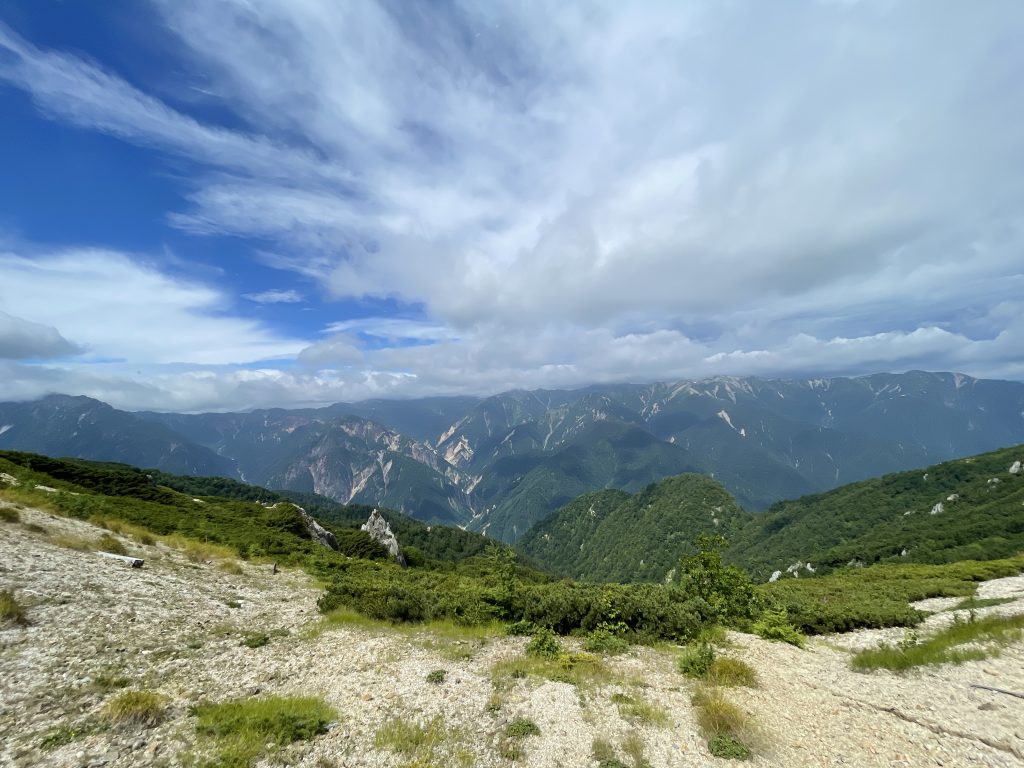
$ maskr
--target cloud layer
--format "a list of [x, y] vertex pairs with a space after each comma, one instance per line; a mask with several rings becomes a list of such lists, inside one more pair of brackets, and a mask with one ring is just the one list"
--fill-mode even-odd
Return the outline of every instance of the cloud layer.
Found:
[[[1024, 238], [1020, 210], [1024, 184], [1024, 101], [1017, 97], [1024, 60], [1024, 8], [1011, 0], [974, 5], [878, 2], [566, 4], [462, 4], [416, 7], [395, 3], [165, 1], [156, 4], [180, 46], [182, 87], [235, 118], [217, 126], [155, 97], [97, 61], [40, 48], [0, 25], [0, 78], [29, 94], [43, 115], [193, 162], [181, 207], [167, 211], [167, 225], [196, 237], [250, 237], [259, 262], [318, 283], [341, 306], [368, 297], [395, 301], [398, 316], [352, 319], [349, 311], [306, 340], [230, 314], [225, 289], [183, 282], [114, 250], [29, 257], [8, 253], [0, 267], [14, 277], [0, 307], [69, 339], [95, 357], [125, 361], [125, 372], [85, 365], [41, 368], [12, 363], [27, 394], [48, 386], [90, 391], [132, 406], [210, 408], [635, 380], [715, 374], [849, 373], [918, 367], [1024, 379]], [[104, 268], [126, 275], [132, 288], [108, 299], [105, 323], [93, 319]], [[299, 306], [304, 294], [288, 286], [244, 295], [250, 302]], [[71, 301], [47, 307], [42, 291], [68, 292]]]

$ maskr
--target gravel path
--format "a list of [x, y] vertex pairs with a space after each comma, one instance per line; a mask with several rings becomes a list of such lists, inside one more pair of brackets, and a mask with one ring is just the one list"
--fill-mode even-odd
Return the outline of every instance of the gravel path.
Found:
[[[59, 534], [96, 539], [101, 529], [34, 510], [21, 510], [22, 522], [44, 527], [47, 533], [27, 529], [24, 524], [0, 523], [0, 589], [12, 589], [27, 609], [31, 626], [0, 628], [0, 766], [179, 766], [196, 753], [195, 723], [188, 710], [196, 702], [262, 694], [320, 695], [342, 715], [327, 734], [287, 749], [275, 761], [316, 768], [335, 766], [406, 766], [413, 758], [374, 747], [376, 729], [391, 719], [443, 723], [445, 738], [433, 756], [434, 766], [594, 767], [590, 746], [597, 737], [618, 746], [634, 737], [652, 768], [728, 764], [709, 755], [690, 706], [690, 684], [675, 671], [671, 649], [638, 648], [607, 661], [612, 681], [579, 689], [566, 683], [519, 678], [497, 692], [490, 670], [496, 663], [522, 655], [522, 638], [457, 639], [349, 625], [319, 631], [318, 588], [304, 573], [243, 564], [243, 574], [227, 573], [215, 564], [193, 563], [165, 545], [144, 546], [121, 536], [130, 553], [146, 559], [145, 568], [135, 571], [93, 554], [55, 545]], [[806, 651], [731, 632], [731, 650], [757, 669], [762, 684], [756, 689], [730, 689], [727, 695], [755, 718], [761, 732], [755, 766], [1024, 766], [1024, 700], [969, 687], [972, 682], [1024, 692], [1024, 642], [1011, 646], [996, 658], [898, 676], [884, 672], [857, 675], [848, 668], [849, 649], [903, 636], [901, 630], [813, 639]], [[168, 717], [157, 727], [101, 727], [104, 704], [121, 691], [109, 682], [119, 676], [169, 697]], [[1015, 597], [1015, 602], [978, 611], [1024, 612], [1024, 576], [982, 584], [979, 596]], [[668, 715], [663, 725], [628, 721], [612, 697], [617, 694], [644, 700]], [[523, 740], [519, 762], [508, 759], [505, 726], [518, 716], [533, 719], [541, 733]], [[270, 644], [250, 649], [239, 642], [246, 631], [271, 632]], [[442, 684], [427, 683], [427, 674], [441, 668], [447, 673]], [[952, 620], [947, 612], [928, 618], [928, 627]], [[926, 610], [946, 610], [952, 605], [932, 602]]]

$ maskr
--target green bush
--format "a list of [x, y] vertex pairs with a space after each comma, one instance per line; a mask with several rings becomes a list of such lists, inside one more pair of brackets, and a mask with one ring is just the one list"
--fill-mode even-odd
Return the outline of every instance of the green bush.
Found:
[[444, 682], [447, 674], [445, 670], [441, 669], [436, 669], [427, 674], [426, 681], [433, 684], [440, 684]]
[[706, 676], [715, 660], [715, 653], [713, 647], [706, 643], [688, 648], [677, 660], [677, 666], [680, 672], [688, 677], [701, 678]]
[[513, 739], [521, 739], [530, 736], [540, 734], [540, 729], [534, 721], [519, 716], [506, 727], [506, 736]]
[[595, 653], [603, 653], [611, 655], [619, 654], [625, 652], [629, 647], [629, 643], [625, 640], [607, 629], [600, 627], [591, 631], [587, 636], [584, 646], [585, 650]]
[[805, 636], [790, 624], [785, 609], [767, 609], [753, 625], [754, 633], [765, 639], [785, 642], [802, 648], [805, 643]]
[[553, 659], [558, 657], [562, 651], [561, 645], [552, 631], [546, 628], [540, 628], [534, 635], [526, 646], [525, 651], [526, 655], [536, 657]]

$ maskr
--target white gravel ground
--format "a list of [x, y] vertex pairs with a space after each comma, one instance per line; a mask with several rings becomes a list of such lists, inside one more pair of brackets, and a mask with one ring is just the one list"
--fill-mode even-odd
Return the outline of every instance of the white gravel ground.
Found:
[[[243, 575], [231, 575], [210, 564], [192, 564], [175, 550], [122, 539], [132, 553], [147, 560], [143, 570], [131, 570], [93, 554], [59, 547], [51, 541], [59, 532], [97, 537], [99, 528], [34, 510], [21, 511], [22, 522], [44, 526], [46, 535], [17, 524], [0, 524], [0, 589], [12, 589], [28, 610], [31, 626], [0, 628], [0, 766], [178, 766], [197, 750], [191, 704], [261, 693], [319, 695], [340, 711], [339, 722], [326, 734], [277, 754], [273, 763], [325, 768], [332, 766], [405, 766], [412, 760], [373, 745], [378, 726], [393, 717], [424, 722], [440, 716], [449, 735], [434, 757], [433, 765], [594, 767], [590, 746], [597, 737], [618, 745], [635, 732], [652, 768], [728, 764], [709, 755], [690, 706], [690, 684], [675, 671], [671, 649], [638, 648], [609, 660], [618, 682], [582, 691], [566, 683], [518, 679], [493, 711], [491, 668], [496, 661], [521, 654], [524, 640], [504, 637], [458, 644], [420, 634], [350, 626], [316, 633], [318, 589], [304, 573], [246, 565]], [[756, 689], [730, 689], [729, 696], [751, 714], [762, 732], [754, 766], [1024, 766], [1024, 700], [969, 687], [972, 682], [1024, 692], [1024, 643], [1014, 644], [996, 658], [902, 675], [851, 673], [846, 650], [902, 637], [902, 629], [812, 639], [806, 651], [732, 632], [733, 652], [756, 668], [762, 685]], [[95, 685], [96, 676], [112, 671], [169, 697], [167, 719], [155, 728], [87, 728], [67, 743], [43, 749], [43, 741], [60, 729], [99, 723], [105, 703], [119, 692]], [[669, 715], [665, 726], [627, 723], [610, 697], [617, 692], [641, 697]], [[526, 738], [518, 764], [502, 756], [504, 726], [520, 715], [536, 721], [541, 734]], [[1024, 613], [1024, 576], [982, 584], [979, 595], [1015, 597], [1015, 602], [978, 612]], [[239, 645], [242, 631], [289, 630], [256, 650]], [[442, 685], [427, 683], [426, 675], [437, 668], [448, 672]], [[930, 617], [924, 630], [951, 620], [949, 612]], [[958, 601], [927, 601], [926, 610], [945, 610]]]

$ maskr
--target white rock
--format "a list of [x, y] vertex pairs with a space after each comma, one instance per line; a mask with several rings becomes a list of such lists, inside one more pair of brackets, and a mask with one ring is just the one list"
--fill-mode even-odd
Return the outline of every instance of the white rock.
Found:
[[942, 513], [944, 510], [944, 506], [942, 502], [940, 502], [933, 506], [930, 512], [930, 515], [936, 515]]
[[1015, 475], [1021, 473], [1022, 469], [1022, 461], [1018, 460], [1013, 463], [1009, 469], [1009, 473]]
[[768, 581], [769, 583], [773, 583], [777, 581], [782, 575], [782, 571], [776, 569], [771, 575]]
[[0, 472], [0, 482], [16, 487], [20, 485], [20, 482], [14, 477], [7, 473]]

